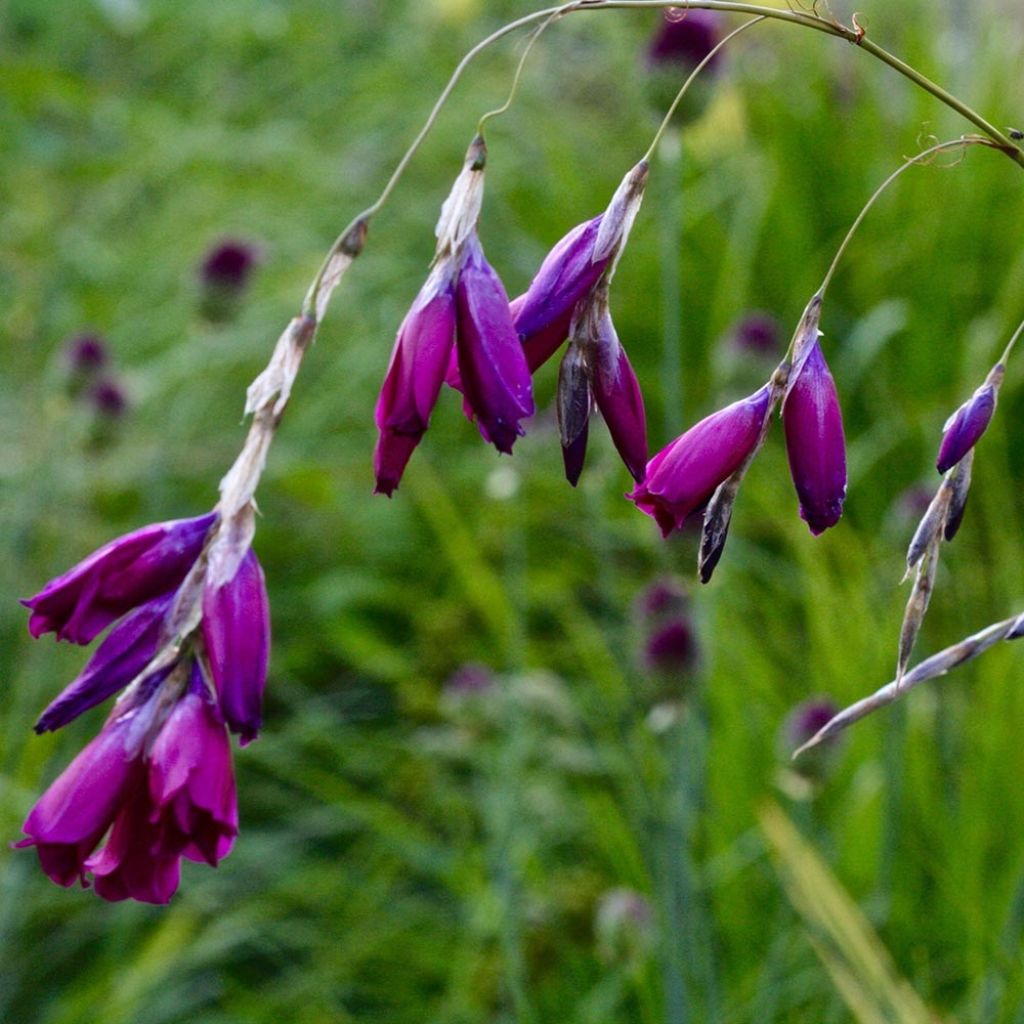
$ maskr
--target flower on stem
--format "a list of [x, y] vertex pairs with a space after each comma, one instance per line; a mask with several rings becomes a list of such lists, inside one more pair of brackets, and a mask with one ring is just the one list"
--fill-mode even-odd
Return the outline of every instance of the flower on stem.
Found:
[[648, 462], [644, 478], [627, 497], [645, 513], [656, 519], [664, 537], [682, 527], [688, 518], [703, 511], [720, 485], [742, 467], [759, 449], [775, 398], [776, 386], [770, 382], [753, 394], [706, 417], [668, 445]]
[[947, 420], [937, 459], [937, 470], [943, 474], [961, 461], [980, 439], [989, 425], [995, 410], [998, 390], [1003, 374], [1003, 367], [998, 363], [986, 380], [962, 406]]
[[242, 747], [257, 738], [262, 722], [262, 698], [268, 671], [270, 640], [269, 604], [262, 570], [254, 552], [249, 548], [235, 575], [229, 582], [216, 587], [208, 580], [204, 590], [202, 628], [211, 677], [217, 694], [220, 713], [231, 731], [239, 734]]
[[478, 136], [469, 147], [464, 167], [443, 206], [436, 232], [438, 240], [432, 271], [400, 327], [375, 412], [379, 435], [374, 458], [376, 493], [392, 495], [413, 452], [427, 428], [444, 379], [463, 392], [466, 415], [477, 422], [482, 435], [500, 451], [509, 454], [516, 438], [523, 433], [519, 422], [533, 414], [532, 383], [512, 317], [507, 292], [484, 256], [476, 231], [482, 200], [486, 148]]
[[821, 300], [816, 296], [811, 302], [798, 330], [793, 369], [790, 375], [782, 412], [791, 475], [799, 498], [800, 514], [815, 536], [836, 524], [841, 517], [846, 491], [845, 443], [841, 411], [834, 381], [821, 349], [817, 327]]
[[722, 19], [717, 12], [694, 9], [668, 9], [660, 16], [658, 25], [643, 54], [646, 92], [653, 108], [662, 111], [675, 94], [681, 79], [711, 55], [705, 67], [705, 75], [695, 82], [677, 115], [683, 122], [693, 122], [704, 112], [711, 94], [711, 83], [721, 67], [722, 55], [713, 51], [722, 38]]
[[[133, 899], [166, 904], [178, 886], [180, 857], [215, 863], [229, 852], [237, 829], [237, 808], [227, 735], [197, 664], [184, 663], [167, 678], [152, 676], [115, 708], [100, 734], [80, 753], [31, 810], [22, 828], [27, 837], [15, 846], [36, 848], [44, 872], [59, 885], [68, 886], [78, 879], [87, 886], [87, 872], [94, 875], [98, 894], [109, 900]], [[184, 690], [167, 698], [166, 687]], [[93, 853], [109, 829], [106, 845]]]
[[646, 421], [642, 395], [637, 378], [615, 331], [608, 308], [606, 293], [603, 288], [592, 294], [586, 305], [578, 307], [572, 330], [572, 339], [563, 359], [558, 383], [558, 414], [567, 479], [575, 486], [583, 467], [591, 408], [596, 404], [606, 422], [613, 441], [628, 470], [638, 483], [643, 479], [647, 457]]
[[28, 628], [34, 638], [53, 631], [58, 639], [86, 645], [111, 623], [135, 607], [171, 591], [181, 583], [203, 548], [206, 536], [216, 517], [211, 513], [200, 517], [154, 524], [115, 539], [45, 586], [38, 594], [21, 602], [32, 611]]

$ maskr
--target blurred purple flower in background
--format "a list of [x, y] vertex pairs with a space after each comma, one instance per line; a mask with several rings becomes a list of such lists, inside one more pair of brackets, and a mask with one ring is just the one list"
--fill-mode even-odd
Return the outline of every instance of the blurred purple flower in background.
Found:
[[[708, 56], [723, 36], [723, 20], [717, 12], [694, 9], [670, 9], [660, 14], [657, 26], [643, 54], [643, 69], [645, 73], [645, 90], [652, 109], [660, 115], [671, 103], [687, 75]], [[706, 108], [716, 76], [721, 70], [723, 59], [721, 53], [716, 53], [705, 66], [703, 72], [693, 83], [676, 114], [677, 125], [695, 121]]]
[[64, 346], [64, 358], [71, 372], [75, 374], [93, 375], [107, 364], [109, 357], [107, 344], [99, 334], [86, 332], [69, 339]]
[[740, 352], [774, 359], [780, 352], [780, 331], [778, 321], [768, 313], [756, 311], [746, 315], [733, 326], [728, 335], [730, 345]]
[[833, 767], [837, 753], [842, 747], [843, 737], [837, 735], [827, 739], [795, 761], [791, 760], [793, 752], [809, 740], [840, 711], [840, 706], [828, 696], [816, 696], [799, 703], [793, 708], [780, 727], [778, 740], [779, 756], [785, 768], [783, 779], [784, 788], [793, 796], [805, 798], [814, 795], [815, 788], [823, 782]]
[[112, 378], [108, 377], [98, 381], [88, 390], [87, 395], [90, 403], [95, 411], [102, 416], [112, 419], [116, 419], [123, 415], [127, 408], [128, 402], [126, 394], [122, 386]]
[[229, 238], [216, 243], [203, 258], [199, 270], [201, 289], [200, 305], [203, 316], [215, 323], [221, 323], [233, 318], [237, 312], [239, 304], [261, 255], [259, 248], [251, 242]]

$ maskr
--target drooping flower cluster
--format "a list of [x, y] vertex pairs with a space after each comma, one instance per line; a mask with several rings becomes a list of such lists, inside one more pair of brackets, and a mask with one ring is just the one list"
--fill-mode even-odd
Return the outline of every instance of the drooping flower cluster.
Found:
[[53, 631], [57, 638], [84, 645], [112, 626], [79, 676], [45, 710], [36, 725], [37, 732], [54, 731], [123, 689], [103, 728], [42, 796], [25, 820], [20, 847], [35, 847], [44, 871], [61, 886], [93, 876], [97, 892], [106, 899], [166, 903], [177, 888], [181, 857], [216, 865], [230, 850], [239, 828], [228, 731], [239, 733], [243, 745], [258, 735], [269, 651], [269, 613], [262, 571], [251, 548], [228, 583], [218, 585], [205, 578], [205, 548], [218, 519], [214, 514], [149, 526], [112, 541], [23, 602], [31, 611], [29, 629], [34, 637]]
[[376, 492], [391, 495], [399, 483], [407, 463], [426, 430], [451, 361], [456, 365], [467, 414], [477, 422], [482, 435], [502, 453], [510, 453], [516, 438], [523, 433], [521, 421], [534, 413], [532, 382], [503, 285], [485, 257], [476, 231], [482, 201], [486, 148], [478, 136], [470, 146], [463, 169], [444, 204], [436, 232], [438, 241], [432, 271], [400, 327], [376, 410], [379, 435], [375, 457]]

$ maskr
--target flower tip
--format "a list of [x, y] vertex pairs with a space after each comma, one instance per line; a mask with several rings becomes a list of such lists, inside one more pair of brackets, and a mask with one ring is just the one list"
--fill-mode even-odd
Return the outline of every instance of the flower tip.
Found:
[[823, 510], [811, 510], [802, 505], [800, 507], [800, 516], [807, 524], [812, 535], [819, 536], [828, 529], [836, 525], [842, 516], [843, 503], [841, 499], [828, 505]]

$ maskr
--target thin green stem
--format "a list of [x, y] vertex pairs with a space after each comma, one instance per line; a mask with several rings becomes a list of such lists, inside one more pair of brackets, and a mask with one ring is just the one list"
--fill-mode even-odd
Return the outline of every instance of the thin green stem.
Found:
[[507, 99], [501, 106], [484, 114], [478, 122], [477, 135], [483, 136], [485, 127], [488, 121], [505, 113], [511, 106], [514, 100], [526, 61], [534, 45], [547, 28], [561, 16], [561, 12], [556, 12], [543, 22], [531, 35], [527, 42], [519, 61]]
[[467, 67], [478, 54], [507, 35], [521, 28], [583, 10], [691, 8], [745, 14], [796, 24], [844, 39], [875, 56], [974, 124], [1014, 161], [1024, 168], [1024, 151], [980, 114], [893, 54], [866, 38], [862, 29], [812, 15], [729, 0], [572, 0], [570, 2], [531, 13], [504, 25], [468, 51], [455, 68], [420, 131], [404, 154], [376, 200], [352, 220], [336, 239], [315, 278], [303, 313], [311, 315], [326, 272], [333, 258], [358, 231], [365, 229], [371, 219], [387, 201], [404, 172], [434, 125], [441, 111]]
[[852, 224], [835, 255], [816, 294], [818, 298], [822, 298], [833, 276], [840, 261], [855, 233], [874, 204], [892, 183], [910, 167], [928, 159], [938, 153], [947, 150], [966, 147], [976, 144], [992, 146], [991, 141], [978, 136], [964, 136], [957, 139], [938, 143], [909, 158], [894, 171], [881, 183], [868, 200]]
[[753, 25], [765, 20], [765, 15], [760, 15], [745, 22], [732, 31], [716, 44], [691, 72], [681, 87], [667, 111], [643, 159], [649, 162], [653, 156], [678, 107], [692, 83], [703, 69], [730, 40]]
[[999, 362], [1005, 366], [1019, 338], [1024, 332], [1024, 321], [1017, 328], [1007, 344], [999, 361]]

